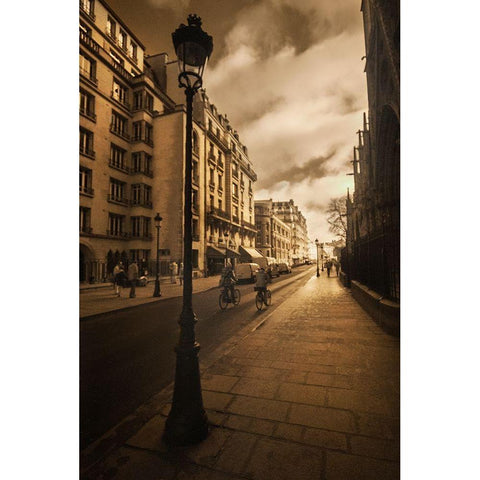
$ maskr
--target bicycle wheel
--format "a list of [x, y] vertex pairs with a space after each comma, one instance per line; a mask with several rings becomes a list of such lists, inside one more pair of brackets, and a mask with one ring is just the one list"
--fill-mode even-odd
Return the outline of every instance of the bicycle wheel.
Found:
[[271, 305], [271, 291], [269, 290], [267, 290], [265, 294], [265, 303], [268, 307], [269, 306]]
[[234, 305], [238, 305], [240, 303], [241, 295], [240, 291], [239, 289], [235, 289], [234, 292], [234, 296], [233, 303]]
[[227, 308], [228, 304], [228, 300], [226, 297], [225, 292], [221, 292], [219, 298], [219, 305], [222, 310], [224, 310]]
[[262, 309], [263, 303], [263, 296], [261, 292], [257, 292], [256, 298], [255, 299], [256, 307], [259, 311]]

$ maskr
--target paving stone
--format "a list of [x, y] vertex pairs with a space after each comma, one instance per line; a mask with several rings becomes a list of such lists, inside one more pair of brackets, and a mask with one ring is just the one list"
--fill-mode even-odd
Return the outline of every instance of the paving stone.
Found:
[[305, 382], [306, 384], [310, 384], [323, 386], [327, 386], [341, 388], [352, 388], [352, 380], [350, 376], [344, 375], [336, 375], [314, 372], [308, 372]]
[[328, 406], [338, 408], [361, 412], [374, 413], [384, 415], [389, 415], [394, 413], [391, 407], [385, 399], [383, 395], [371, 395], [367, 393], [343, 389], [328, 389], [327, 398]]
[[298, 442], [302, 440], [304, 428], [306, 427], [284, 423], [279, 423], [274, 433], [274, 436], [289, 440], [292, 440]]
[[229, 392], [234, 385], [239, 381], [239, 377], [234, 376], [220, 375], [204, 374], [201, 378], [202, 390], [210, 390], [220, 392]]
[[250, 378], [241, 378], [236, 385], [232, 388], [231, 393], [251, 396], [264, 398], [268, 398], [273, 399], [275, 396], [280, 384], [276, 382], [261, 380]]
[[214, 468], [227, 473], [235, 473], [239, 474], [245, 472], [245, 467], [251, 455], [251, 453], [257, 440], [256, 436], [248, 433], [240, 432], [234, 432], [225, 443], [221, 453], [220, 454]]
[[277, 399], [285, 401], [295, 402], [316, 405], [326, 405], [326, 388], [312, 385], [303, 385], [291, 383], [282, 383], [279, 389]]
[[400, 461], [400, 447], [399, 442], [385, 439], [381, 439], [369, 437], [357, 436], [352, 435], [350, 438], [351, 453], [358, 455], [367, 456], [375, 458], [390, 460], [398, 462]]
[[286, 419], [289, 406], [291, 406], [287, 403], [274, 400], [264, 399], [242, 396], [236, 396], [232, 402], [228, 407], [227, 411], [231, 413], [247, 416], [272, 420], [283, 421]]
[[358, 433], [363, 435], [383, 438], [392, 439], [399, 438], [400, 432], [400, 421], [399, 417], [389, 417], [367, 414], [355, 414], [356, 422], [358, 426]]
[[326, 454], [326, 465], [325, 480], [396, 480], [400, 479], [400, 465], [397, 463], [379, 460], [365, 457], [327, 451]]
[[288, 371], [283, 370], [279, 370], [274, 368], [270, 368], [249, 366], [245, 366], [240, 368], [239, 372], [239, 376], [259, 379], [272, 380], [278, 380], [284, 378], [287, 372]]
[[308, 444], [331, 449], [347, 451], [347, 439], [346, 434], [313, 428], [306, 427], [303, 438], [303, 442]]
[[210, 430], [207, 438], [198, 444], [183, 448], [183, 455], [192, 462], [201, 465], [212, 467], [216, 462], [224, 445], [228, 440], [232, 434], [230, 430], [222, 428], [213, 427]]
[[316, 406], [293, 404], [290, 411], [288, 421], [290, 423], [304, 425], [309, 427], [320, 428], [342, 432], [355, 432], [355, 426], [353, 414], [347, 411]]
[[254, 480], [264, 480], [268, 479], [283, 480], [309, 480], [321, 478], [323, 459], [323, 454], [320, 450], [292, 443], [268, 439], [260, 439], [257, 443], [245, 473]]
[[156, 415], [148, 422], [133, 436], [127, 441], [127, 445], [148, 450], [166, 452], [167, 448], [163, 442], [162, 438], [165, 428], [166, 417], [162, 415]]
[[209, 391], [203, 391], [202, 394], [204, 406], [207, 410], [208, 409], [223, 411], [231, 400], [233, 396], [229, 394]]

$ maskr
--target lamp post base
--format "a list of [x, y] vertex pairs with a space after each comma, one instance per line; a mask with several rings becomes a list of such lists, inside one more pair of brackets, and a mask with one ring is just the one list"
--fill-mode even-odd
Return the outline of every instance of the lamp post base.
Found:
[[317, 267], [317, 271], [316, 276], [319, 277], [320, 275], [320, 273]]
[[175, 388], [173, 396], [172, 408], [166, 421], [163, 439], [167, 445], [174, 446], [182, 446], [195, 444], [204, 440], [208, 434], [208, 419], [204, 409], [201, 391], [198, 357], [198, 352], [200, 348], [199, 344], [195, 342], [194, 348], [186, 348], [176, 347], [177, 359], [175, 378]]
[[160, 287], [160, 283], [158, 279], [155, 280], [155, 285], [154, 290], [153, 297], [159, 297], [161, 296]]

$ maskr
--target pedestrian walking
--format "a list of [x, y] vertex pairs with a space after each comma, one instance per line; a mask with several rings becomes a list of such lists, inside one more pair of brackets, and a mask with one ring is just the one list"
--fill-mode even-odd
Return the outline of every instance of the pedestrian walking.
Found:
[[326, 264], [327, 273], [328, 277], [330, 277], [330, 273], [332, 268], [332, 261], [330, 260], [328, 260]]
[[338, 277], [339, 272], [340, 268], [340, 264], [337, 259], [334, 264], [336, 272], [336, 276]]
[[130, 292], [129, 297], [131, 298], [135, 298], [136, 296], [136, 285], [138, 278], [138, 271], [139, 273], [138, 267], [134, 259], [130, 265], [129, 264], [128, 271], [128, 279], [130, 286]]
[[180, 285], [183, 285], [184, 267], [183, 263], [181, 261], [179, 269], [179, 279]]
[[122, 287], [123, 289], [125, 278], [125, 274], [123, 264], [124, 263], [120, 262], [114, 267], [113, 272], [113, 282], [115, 294], [116, 296], [120, 296], [121, 292]]
[[171, 281], [172, 284], [177, 282], [176, 281], [177, 270], [178, 268], [177, 263], [174, 261], [172, 261], [169, 266]]

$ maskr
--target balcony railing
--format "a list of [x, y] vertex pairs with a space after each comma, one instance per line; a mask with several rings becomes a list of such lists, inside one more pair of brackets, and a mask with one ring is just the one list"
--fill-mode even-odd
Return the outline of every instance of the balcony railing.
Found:
[[243, 220], [242, 219], [241, 225], [245, 227], [256, 231], [257, 229], [255, 225], [250, 223]]
[[80, 147], [80, 154], [81, 154], [90, 158], [95, 159], [95, 152], [87, 147]]
[[145, 137], [142, 135], [136, 135], [131, 138], [132, 142], [143, 142], [148, 145], [152, 147], [154, 146], [153, 141], [153, 140], [147, 137]]
[[124, 67], [112, 59], [111, 64], [116, 72], [122, 76], [127, 80], [130, 81], [133, 77], [133, 75], [127, 71]]
[[126, 131], [121, 129], [122, 128], [117, 127], [113, 124], [111, 124], [110, 127], [110, 132], [111, 132], [124, 139], [128, 141], [130, 141], [130, 136]]
[[80, 31], [80, 42], [93, 52], [98, 54], [99, 52], [99, 44], [91, 38], [88, 34], [81, 30]]
[[212, 190], [212, 193], [215, 189], [215, 182], [209, 182], [209, 188], [211, 192]]
[[130, 202], [131, 206], [139, 206], [149, 208], [153, 208], [153, 204], [152, 201], [146, 200], [137, 200], [135, 199]]
[[152, 233], [142, 233], [136, 232], [131, 234], [131, 238], [133, 239], [146, 240], [150, 240], [153, 238]]
[[125, 206], [129, 206], [129, 202], [127, 198], [126, 197], [122, 197], [115, 195], [109, 194], [108, 197], [108, 201], [111, 202], [121, 204]]
[[111, 91], [111, 98], [113, 99], [128, 109], [130, 109], [130, 105], [127, 99], [122, 98], [113, 91]]
[[119, 238], [125, 240], [130, 238], [130, 234], [126, 232], [118, 231], [114, 230], [116, 231], [107, 230], [106, 232], [108, 236]]
[[148, 170], [143, 168], [140, 168], [135, 170], [131, 169], [130, 168], [130, 173], [133, 174], [142, 174], [151, 178], [153, 178], [153, 172], [152, 170]]
[[110, 167], [120, 171], [128, 174], [130, 171], [128, 166], [127, 165], [116, 162], [110, 159], [109, 161], [109, 165]]
[[90, 187], [84, 186], [79, 186], [79, 193], [84, 195], [93, 197], [94, 195], [94, 189]]
[[228, 220], [230, 218], [228, 213], [218, 208], [214, 207], [210, 207], [209, 214], [211, 215], [215, 215], [217, 216]]

